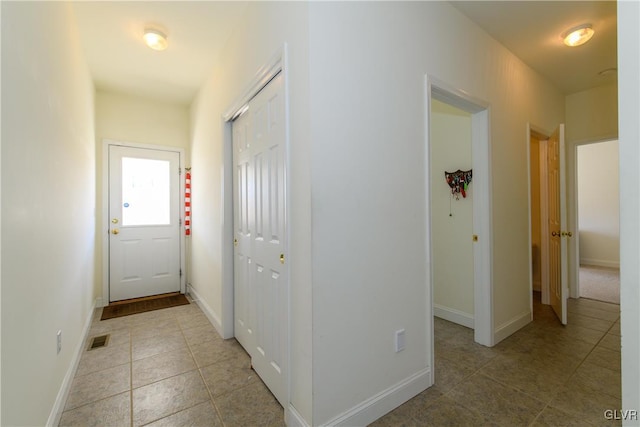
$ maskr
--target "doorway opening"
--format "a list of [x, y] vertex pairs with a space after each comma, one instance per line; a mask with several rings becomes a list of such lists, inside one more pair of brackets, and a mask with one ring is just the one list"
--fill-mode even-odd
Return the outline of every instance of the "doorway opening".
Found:
[[[528, 125], [527, 130], [530, 208], [530, 259], [531, 313], [533, 314], [534, 300], [539, 299], [541, 304], [550, 305], [562, 325], [567, 325], [567, 303], [569, 295], [569, 246], [574, 240], [574, 231], [569, 229], [567, 218], [567, 195], [566, 162], [564, 134], [564, 124], [560, 124], [551, 134], [538, 131]], [[536, 294], [535, 279], [538, 271], [540, 275], [540, 294]]]
[[[428, 116], [426, 133], [427, 145], [426, 149], [427, 209], [428, 262], [432, 267], [427, 280], [432, 294], [432, 308], [435, 315], [474, 329], [474, 341], [485, 346], [494, 346], [492, 290], [492, 250], [490, 178], [489, 108], [486, 102], [476, 99], [428, 75], [426, 81]], [[460, 274], [455, 277], [445, 274], [440, 268], [441, 249], [446, 246], [448, 251], [455, 251], [456, 246], [466, 251], [468, 259], [458, 259], [461, 264]], [[457, 172], [458, 168], [462, 172], [471, 171], [464, 183], [450, 197], [448, 191], [452, 191], [446, 180], [445, 172]], [[455, 237], [448, 239], [440, 233], [442, 225], [455, 231]], [[464, 124], [461, 128], [466, 136], [452, 134], [455, 123]], [[447, 138], [448, 131], [450, 141], [457, 137], [458, 144], [437, 142]], [[448, 263], [455, 265], [456, 260], [446, 259]]]
[[619, 185], [619, 171], [618, 140], [611, 140], [576, 146], [576, 161], [577, 237], [579, 272], [577, 278], [577, 292], [579, 297], [620, 304], [620, 279], [619, 266], [620, 262], [619, 205], [620, 190]]

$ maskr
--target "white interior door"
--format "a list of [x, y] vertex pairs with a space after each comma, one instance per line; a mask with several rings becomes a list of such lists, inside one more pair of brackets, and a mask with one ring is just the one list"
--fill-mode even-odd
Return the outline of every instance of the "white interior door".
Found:
[[549, 258], [549, 291], [550, 303], [562, 324], [567, 324], [568, 273], [567, 246], [566, 238], [571, 235], [566, 231], [566, 186], [564, 148], [564, 125], [560, 125], [558, 129], [549, 137], [547, 144], [548, 206]]
[[176, 152], [111, 145], [109, 149], [109, 298], [110, 302], [165, 293], [180, 291], [179, 160], [180, 153]]
[[234, 299], [235, 334], [238, 340], [249, 353], [255, 370], [283, 406], [287, 404], [287, 385], [288, 275], [285, 265], [286, 222], [285, 207], [285, 110], [282, 73], [278, 75], [250, 101], [248, 110], [233, 122], [232, 129], [234, 165]]

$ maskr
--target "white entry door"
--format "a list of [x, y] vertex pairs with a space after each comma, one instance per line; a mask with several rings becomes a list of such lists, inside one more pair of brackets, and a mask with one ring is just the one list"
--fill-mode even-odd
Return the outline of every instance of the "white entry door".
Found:
[[566, 187], [564, 145], [564, 125], [560, 125], [558, 129], [550, 136], [547, 143], [548, 203], [549, 256], [549, 293], [551, 305], [562, 324], [567, 324], [568, 273], [567, 246], [566, 239], [572, 235], [566, 231], [567, 224], [566, 217]]
[[159, 294], [180, 291], [180, 267], [179, 168], [180, 156], [178, 152], [109, 145], [109, 296], [110, 302]]
[[234, 168], [234, 298], [235, 336], [251, 356], [253, 367], [282, 405], [286, 405], [288, 321], [288, 276], [286, 267], [285, 164], [285, 110], [282, 73], [278, 75], [251, 100], [245, 113], [236, 119], [232, 125]]

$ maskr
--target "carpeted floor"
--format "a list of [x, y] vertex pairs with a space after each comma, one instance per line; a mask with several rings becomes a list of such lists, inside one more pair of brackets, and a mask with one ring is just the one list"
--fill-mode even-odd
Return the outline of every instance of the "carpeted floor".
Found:
[[580, 297], [620, 304], [620, 276], [619, 269], [587, 265], [581, 265], [579, 277]]

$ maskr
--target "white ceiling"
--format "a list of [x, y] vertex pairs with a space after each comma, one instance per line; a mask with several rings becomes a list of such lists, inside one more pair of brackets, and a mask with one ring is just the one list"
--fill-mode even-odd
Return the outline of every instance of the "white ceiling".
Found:
[[[226, 2], [216, 1], [73, 1], [73, 8], [76, 15], [80, 37], [95, 84], [97, 88], [135, 94], [185, 104], [189, 104], [214, 67], [217, 55], [226, 42], [247, 6], [247, 2], [241, 1]], [[150, 50], [141, 40], [145, 25], [153, 24], [164, 30], [168, 37], [169, 48], [162, 52]]]
[[[615, 1], [559, 1], [455, 1], [451, 2], [456, 8], [476, 23], [531, 67], [547, 78], [566, 94], [574, 93], [615, 81], [617, 73], [604, 76], [597, 74], [604, 70], [617, 67], [617, 21]], [[584, 45], [571, 48], [564, 45], [560, 36], [568, 29], [584, 23], [591, 23], [595, 32], [593, 38]]]
[[[80, 38], [97, 88], [140, 95], [185, 104], [189, 104], [214, 67], [216, 58], [249, 3], [242, 1], [143, 1], [125, 2], [113, 1], [91, 2], [77, 1], [72, 3], [77, 18]], [[597, 72], [616, 66], [616, 1], [453, 1], [454, 6], [567, 94], [587, 89], [612, 81], [616, 76], [601, 77]], [[592, 23], [596, 33], [593, 39], [584, 46], [571, 49], [564, 46], [559, 35], [568, 28], [586, 22]], [[169, 48], [163, 52], [152, 51], [143, 44], [141, 36], [145, 26], [154, 23], [168, 33]]]

